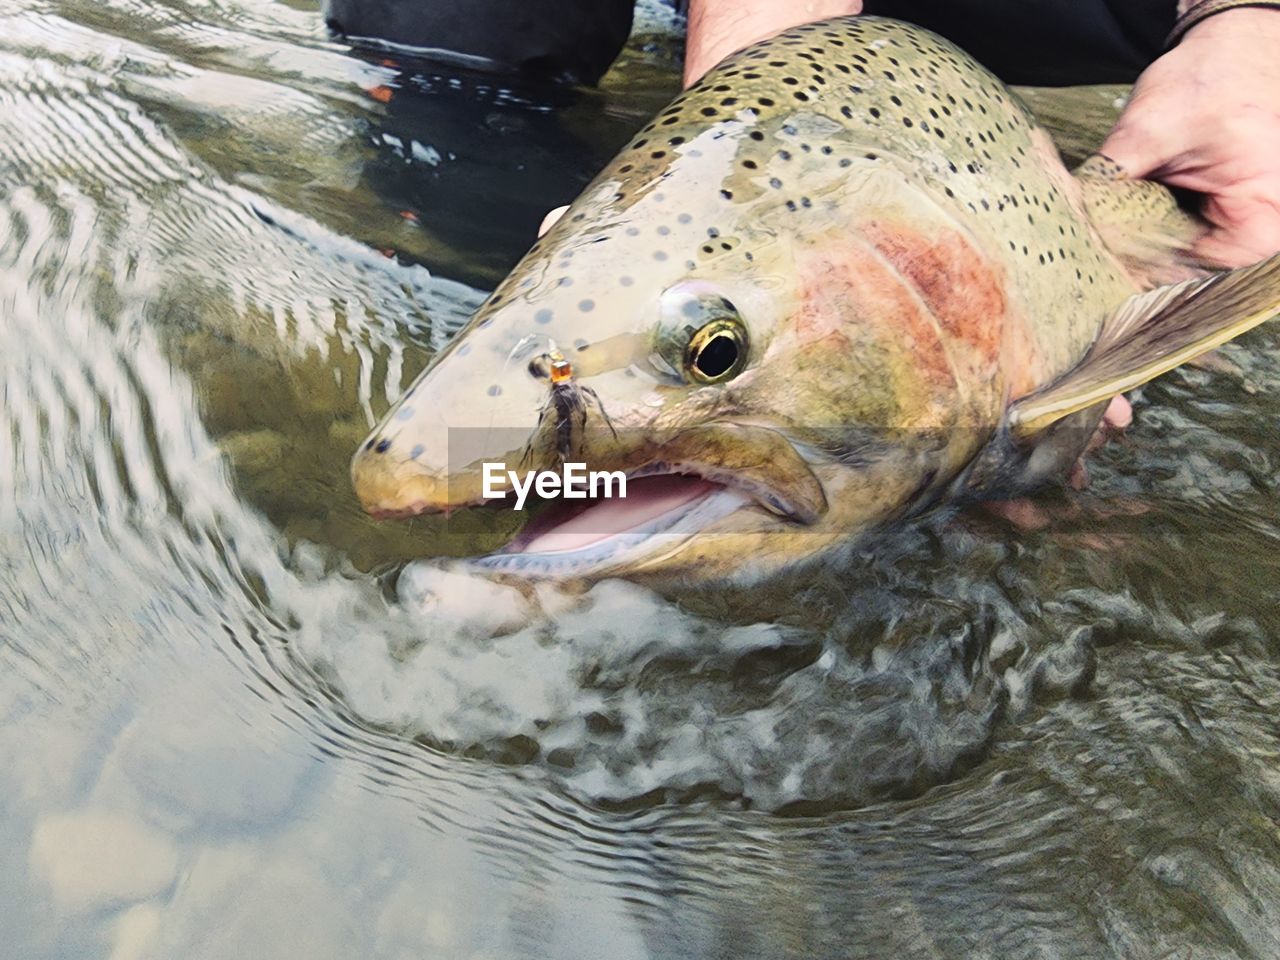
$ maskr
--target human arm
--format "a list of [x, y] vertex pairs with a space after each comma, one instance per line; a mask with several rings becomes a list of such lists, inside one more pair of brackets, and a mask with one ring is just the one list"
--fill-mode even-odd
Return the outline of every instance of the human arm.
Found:
[[793, 26], [840, 15], [859, 14], [864, 0], [755, 0], [751, 3], [740, 0], [690, 0], [684, 74], [684, 85], [688, 87], [728, 55], [759, 40], [767, 38]]

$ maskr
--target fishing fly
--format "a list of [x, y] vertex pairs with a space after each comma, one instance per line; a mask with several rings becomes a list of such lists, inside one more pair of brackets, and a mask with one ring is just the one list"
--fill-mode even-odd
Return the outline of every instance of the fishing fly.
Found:
[[580, 433], [585, 427], [588, 414], [588, 401], [592, 402], [616, 439], [617, 433], [595, 390], [578, 382], [571, 362], [553, 345], [548, 352], [535, 360], [550, 382], [550, 394], [539, 420], [540, 428], [552, 416], [555, 423], [556, 450], [562, 461], [567, 460], [573, 449], [575, 427]]

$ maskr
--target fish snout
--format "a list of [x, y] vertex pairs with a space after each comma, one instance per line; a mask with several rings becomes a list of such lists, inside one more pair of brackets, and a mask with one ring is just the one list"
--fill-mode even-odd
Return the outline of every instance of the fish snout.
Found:
[[386, 450], [381, 453], [366, 443], [353, 458], [351, 473], [353, 486], [363, 509], [376, 519], [401, 519], [424, 513], [447, 512], [453, 509], [475, 501], [466, 484], [445, 471], [433, 470], [413, 460], [388, 456]]
[[538, 466], [545, 442], [541, 428], [547, 390], [528, 376], [512, 375], [493, 383], [470, 376], [445, 364], [429, 370], [388, 413], [357, 451], [351, 465], [351, 479], [358, 498], [365, 511], [378, 518], [403, 518], [425, 513], [446, 513], [493, 498], [484, 480], [495, 471], [525, 470]]

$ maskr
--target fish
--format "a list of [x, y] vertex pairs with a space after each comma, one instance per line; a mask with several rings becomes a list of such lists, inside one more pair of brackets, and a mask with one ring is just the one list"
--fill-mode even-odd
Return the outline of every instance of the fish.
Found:
[[353, 486], [365, 510], [382, 519], [458, 511], [505, 502], [485, 493], [483, 469], [554, 470], [570, 460], [627, 477], [627, 496], [545, 505], [505, 547], [468, 561], [482, 572], [535, 578], [626, 578], [657, 583], [753, 582], [855, 548], [873, 532], [944, 504], [1010, 497], [1061, 477], [1086, 448], [1109, 400], [1280, 313], [1280, 256], [1240, 270], [1218, 271], [1190, 254], [1204, 226], [1157, 183], [1133, 180], [1102, 155], [1067, 171], [1049, 135], [1012, 91], [957, 46], [923, 29], [885, 18], [847, 16], [796, 27], [727, 58], [660, 112], [583, 191], [377, 425], [352, 459]]

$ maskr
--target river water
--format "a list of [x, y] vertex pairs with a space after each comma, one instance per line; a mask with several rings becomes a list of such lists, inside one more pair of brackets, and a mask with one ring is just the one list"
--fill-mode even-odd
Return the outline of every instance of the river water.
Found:
[[16, 958], [268, 958], [991, 957], [1276, 958], [1280, 948], [1280, 331], [1262, 328], [1223, 350], [1212, 367], [1178, 371], [1135, 395], [1136, 425], [1095, 457], [1087, 489], [1046, 491], [1026, 530], [976, 513], [935, 516], [882, 539], [837, 570], [767, 588], [667, 599], [627, 583], [522, 592], [415, 559], [451, 552], [430, 521], [378, 525], [360, 515], [345, 477], [350, 454], [371, 423], [519, 255], [545, 209], [566, 201], [674, 88], [669, 41], [638, 41], [599, 92], [527, 92], [332, 41], [312, 6], [237, 0], [0, 0], [0, 954]]

